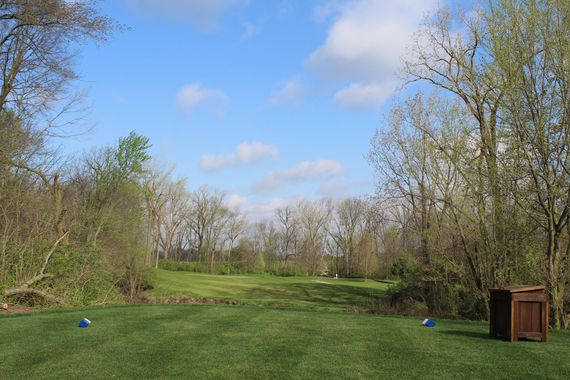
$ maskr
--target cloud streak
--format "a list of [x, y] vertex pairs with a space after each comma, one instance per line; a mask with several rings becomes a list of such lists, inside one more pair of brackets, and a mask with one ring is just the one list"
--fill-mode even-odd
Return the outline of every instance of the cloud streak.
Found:
[[255, 184], [253, 188], [254, 192], [268, 192], [297, 182], [331, 177], [345, 173], [345, 168], [339, 161], [333, 160], [318, 160], [316, 161], [304, 161], [293, 167], [276, 170], [269, 173], [263, 178]]
[[304, 90], [302, 85], [296, 80], [290, 80], [283, 85], [283, 87], [273, 93], [269, 99], [268, 103], [273, 106], [295, 105], [299, 103], [303, 95]]
[[352, 83], [347, 87], [340, 90], [335, 93], [333, 103], [342, 106], [349, 108], [362, 109], [374, 109], [388, 99], [395, 90], [397, 86], [397, 81], [386, 81], [380, 83], [376, 82], [364, 83]]
[[201, 157], [200, 162], [200, 167], [206, 171], [213, 171], [236, 165], [245, 165], [262, 160], [270, 158], [276, 159], [275, 158], [279, 157], [280, 153], [277, 147], [273, 145], [269, 145], [258, 141], [247, 141], [239, 144], [234, 152], [224, 155], [206, 155]]
[[128, 4], [132, 10], [144, 16], [153, 17], [167, 17], [172, 20], [186, 22], [195, 27], [202, 30], [210, 30], [214, 29], [221, 14], [228, 8], [233, 5], [237, 4], [240, 0], [127, 0]]
[[227, 102], [229, 98], [223, 91], [215, 89], [206, 88], [198, 83], [184, 85], [179, 91], [176, 98], [176, 103], [179, 108], [183, 110], [190, 110], [202, 104], [214, 104], [219, 108], [223, 108]]
[[251, 222], [266, 219], [272, 217], [277, 209], [285, 207], [296, 203], [299, 199], [286, 199], [279, 197], [275, 197], [265, 200], [254, 200], [248, 197], [242, 196], [238, 194], [234, 194], [226, 198], [225, 205], [232, 210], [239, 210], [246, 215], [246, 216]]

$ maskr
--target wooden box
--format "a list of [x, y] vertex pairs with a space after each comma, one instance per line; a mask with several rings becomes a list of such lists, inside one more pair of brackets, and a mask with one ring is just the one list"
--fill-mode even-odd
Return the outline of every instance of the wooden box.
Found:
[[548, 338], [548, 300], [544, 286], [510, 286], [506, 287], [490, 289], [490, 336], [494, 338], [498, 337], [502, 337], [512, 341], [516, 341], [520, 338], [539, 338], [545, 343]]

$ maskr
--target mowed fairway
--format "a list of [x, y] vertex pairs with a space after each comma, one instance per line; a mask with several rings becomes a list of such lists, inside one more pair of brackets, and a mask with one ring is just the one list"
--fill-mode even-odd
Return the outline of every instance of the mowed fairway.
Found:
[[[501, 378], [570, 378], [570, 333], [555, 333], [547, 344], [532, 342], [513, 343], [488, 339], [486, 324], [481, 322], [441, 321], [432, 329], [422, 327], [419, 319], [335, 312], [276, 309], [261, 307], [214, 305], [140, 305], [78, 310], [65, 310], [26, 315], [0, 316], [2, 339], [0, 346], [1, 379], [98, 379], [205, 378], [228, 379], [346, 379], [405, 378], [414, 379]], [[77, 322], [84, 317], [91, 318], [92, 324], [88, 329], [78, 329]]]
[[385, 296], [390, 283], [371, 280], [357, 279], [353, 280], [296, 276], [292, 277], [284, 277], [265, 275], [213, 275], [197, 273], [155, 270], [153, 284], [155, 288], [148, 293], [157, 296], [185, 295], [187, 296], [241, 301], [250, 305], [261, 305], [275, 307], [297, 307], [324, 310], [343, 310], [350, 306], [365, 306], [373, 299]]

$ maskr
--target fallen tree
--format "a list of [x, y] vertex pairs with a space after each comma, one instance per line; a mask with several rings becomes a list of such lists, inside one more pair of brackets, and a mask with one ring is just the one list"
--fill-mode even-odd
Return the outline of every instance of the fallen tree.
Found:
[[39, 283], [43, 280], [52, 278], [55, 276], [50, 273], [46, 273], [46, 269], [53, 254], [62, 240], [66, 239], [68, 232], [65, 232], [53, 245], [47, 255], [39, 273], [35, 276], [16, 287], [7, 289], [3, 292], [3, 296], [4, 300], [12, 296], [19, 296], [30, 295], [39, 296], [47, 300], [61, 305], [65, 305], [65, 302], [55, 296], [32, 286]]

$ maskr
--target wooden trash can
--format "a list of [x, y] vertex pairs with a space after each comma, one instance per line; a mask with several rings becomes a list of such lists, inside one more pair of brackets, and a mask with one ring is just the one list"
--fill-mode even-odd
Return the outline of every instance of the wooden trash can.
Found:
[[490, 336], [494, 338], [501, 337], [508, 339], [512, 342], [516, 341], [520, 338], [539, 338], [545, 343], [548, 338], [548, 300], [544, 286], [510, 286], [506, 287], [490, 289]]

